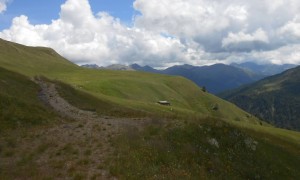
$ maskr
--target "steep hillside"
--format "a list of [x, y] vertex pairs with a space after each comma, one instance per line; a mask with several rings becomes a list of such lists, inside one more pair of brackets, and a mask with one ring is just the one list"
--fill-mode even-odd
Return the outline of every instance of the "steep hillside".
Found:
[[300, 130], [300, 67], [298, 67], [284, 72], [281, 74], [270, 77], [262, 80], [258, 82], [233, 91], [230, 91], [222, 95], [224, 98], [234, 103], [243, 109], [269, 122], [274, 124], [279, 127], [284, 127], [284, 128]]
[[40, 47], [35, 47], [35, 48], [22, 45], [10, 42], [0, 39], [0, 66], [13, 71], [18, 72], [25, 75], [33, 76], [37, 74], [55, 74], [59, 72], [66, 72], [71, 71], [78, 68], [78, 66], [70, 62], [61, 56], [56, 52], [50, 48]]
[[179, 125], [170, 128], [160, 124], [153, 124], [141, 132], [129, 130], [123, 135], [117, 138], [114, 143], [117, 148], [116, 159], [118, 163], [112, 166], [111, 170], [112, 174], [123, 179], [223, 179], [297, 179], [300, 174], [300, 169], [298, 165], [300, 150], [298, 145], [289, 145], [265, 133], [254, 131], [249, 131], [228, 125], [217, 120], [208, 118], [200, 121], [195, 120], [186, 122], [184, 125]]
[[0, 128], [0, 132], [7, 129], [12, 129], [12, 128], [28, 126], [47, 123], [49, 121], [54, 121], [55, 115], [39, 100], [38, 96], [40, 89], [38, 85], [37, 85], [28, 78], [19, 74], [6, 70], [0, 67]]

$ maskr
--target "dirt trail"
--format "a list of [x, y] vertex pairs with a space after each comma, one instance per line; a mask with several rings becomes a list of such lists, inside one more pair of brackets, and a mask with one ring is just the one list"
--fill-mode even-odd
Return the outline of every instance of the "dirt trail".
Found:
[[[67, 117], [76, 120], [57, 126], [53, 127], [44, 132], [43, 133], [44, 140], [42, 141], [49, 142], [55, 141], [55, 144], [62, 149], [69, 149], [65, 146], [71, 146], [71, 149], [75, 149], [74, 152], [67, 152], [70, 153], [75, 153], [77, 161], [71, 158], [66, 158], [63, 167], [68, 171], [74, 169], [74, 166], [78, 166], [78, 162], [83, 161], [81, 162], [87, 166], [88, 171], [86, 177], [88, 179], [92, 178], [101, 179], [117, 179], [109, 174], [107, 170], [108, 166], [105, 162], [106, 158], [113, 156], [114, 149], [111, 144], [111, 138], [129, 128], [139, 129], [143, 127], [148, 123], [149, 119], [125, 119], [127, 118], [98, 117], [96, 113], [79, 109], [73, 106], [60, 96], [55, 87], [55, 84], [39, 80], [35, 80], [41, 87], [41, 91], [39, 97], [63, 117]], [[40, 161], [43, 162], [43, 161], [47, 162], [47, 158], [41, 158]]]
[[56, 111], [61, 114], [61, 115], [66, 116], [72, 119], [77, 120], [97, 119], [97, 114], [93, 112], [87, 111], [82, 110], [75, 107], [70, 104], [64, 99], [59, 95], [55, 87], [55, 84], [46, 82], [39, 80], [38, 83], [42, 89], [42, 90], [39, 95], [41, 99], [45, 101], [48, 104]]

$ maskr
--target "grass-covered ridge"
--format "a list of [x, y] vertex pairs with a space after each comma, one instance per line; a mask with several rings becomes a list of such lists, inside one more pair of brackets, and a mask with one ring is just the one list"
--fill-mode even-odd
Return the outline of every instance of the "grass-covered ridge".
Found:
[[18, 44], [7, 41], [0, 39], [0, 66], [9, 70], [13, 71], [18, 72], [27, 76], [34, 76], [37, 74], [54, 74], [58, 72], [67, 72], [73, 70], [77, 68], [77, 66], [65, 59], [52, 49], [43, 47], [31, 47]]

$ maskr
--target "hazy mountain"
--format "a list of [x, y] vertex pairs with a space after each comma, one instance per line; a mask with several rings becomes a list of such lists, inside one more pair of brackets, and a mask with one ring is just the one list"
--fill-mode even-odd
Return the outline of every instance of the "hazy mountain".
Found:
[[105, 68], [105, 69], [116, 70], [131, 71], [135, 70], [133, 69], [129, 66], [124, 65], [120, 64], [112, 64], [114, 65], [110, 65], [106, 67]]
[[254, 73], [251, 71], [246, 70], [232, 66], [227, 65], [223, 64], [217, 64], [209, 66], [195, 66], [184, 64], [186, 65], [173, 66], [164, 70], [157, 70], [149, 66], [140, 66], [136, 64], [130, 66], [137, 71], [141, 71], [157, 73], [182, 76], [186, 78], [191, 80], [199, 86], [201, 87], [205, 86], [208, 91], [212, 93], [219, 93], [223, 91], [239, 87], [239, 86], [256, 81], [264, 77], [263, 75]]
[[244, 70], [239, 68], [223, 64], [216, 64], [209, 66], [193, 66], [189, 65], [175, 66], [168, 68], [162, 71], [162, 73], [172, 75], [179, 75], [187, 78], [193, 81], [199, 86], [205, 86], [208, 91], [212, 93], [219, 93], [223, 91], [235, 88], [245, 84], [251, 83], [260, 79], [264, 77], [264, 76], [250, 72]]
[[93, 69], [103, 69], [116, 70], [129, 71], [133, 71], [134, 69], [129, 66], [124, 65], [120, 64], [113, 64], [105, 67], [99, 66], [96, 64], [84, 64], [86, 65], [81, 65], [81, 67], [83, 67]]
[[137, 71], [151, 72], [154, 73], [161, 73], [161, 71], [159, 70], [157, 70], [153, 68], [152, 67], [147, 65], [145, 66], [141, 66], [137, 64], [134, 64], [130, 65], [131, 68]]
[[173, 66], [168, 68], [164, 70], [158, 70], [153, 68], [149, 66], [141, 66], [137, 64], [133, 64], [129, 66], [121, 65], [113, 65], [106, 67], [107, 69], [118, 70], [132, 70], [163, 74], [174, 75], [179, 75], [191, 80], [199, 86], [201, 87], [205, 86], [208, 91], [212, 93], [217, 94], [223, 92], [227, 90], [233, 89], [246, 84], [252, 83], [265, 77], [279, 73], [296, 66], [297, 65], [289, 64], [279, 65], [271, 64], [259, 65], [255, 63], [249, 62], [238, 64], [234, 63], [230, 65], [221, 64], [217, 64], [209, 66], [199, 66], [185, 65]]
[[215, 94], [220, 93], [227, 90], [233, 89], [246, 84], [252, 83], [265, 77], [276, 74], [280, 73], [288, 69], [295, 67], [297, 65], [289, 64], [279, 65], [271, 64], [259, 65], [255, 63], [249, 62], [238, 64], [234, 63], [230, 65], [221, 64], [217, 64], [209, 66], [199, 66], [185, 65], [175, 66], [168, 68], [164, 70], [157, 70], [149, 66], [140, 66], [136, 64], [131, 65], [132, 68], [138, 71], [142, 71], [155, 73], [159, 73], [171, 75], [177, 75], [182, 76], [191, 80], [195, 83], [200, 87], [205, 86], [208, 91]]
[[292, 129], [300, 130], [300, 66], [295, 68], [288, 70], [280, 74], [266, 78], [253, 84], [231, 91], [222, 94], [221, 96], [230, 101], [234, 103], [243, 109], [259, 117], [280, 127]]
[[268, 64], [260, 65], [253, 62], [246, 62], [244, 63], [239, 64], [235, 63], [233, 63], [230, 65], [237, 67], [247, 70], [251, 71], [258, 74], [262, 74], [266, 76], [270, 76], [273, 75], [278, 74], [289, 69], [296, 67], [298, 65], [292, 64], [282, 64], [284, 65]]
[[96, 64], [84, 64], [86, 65], [81, 65], [81, 67], [89, 68], [94, 69], [103, 69], [103, 67], [101, 67]]

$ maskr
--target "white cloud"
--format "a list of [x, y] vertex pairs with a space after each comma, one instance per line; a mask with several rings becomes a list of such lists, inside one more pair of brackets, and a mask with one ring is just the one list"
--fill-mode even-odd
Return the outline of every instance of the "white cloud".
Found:
[[300, 46], [299, 44], [295, 44], [293, 45], [289, 45], [279, 48], [275, 50], [269, 51], [265, 51], [255, 52], [251, 54], [251, 57], [261, 63], [266, 62], [264, 61], [270, 62], [276, 64], [283, 64], [288, 63], [293, 64], [300, 64]]
[[7, 2], [8, 4], [9, 0], [0, 0], [0, 14], [4, 12], [5, 10], [6, 12], [7, 6]]
[[252, 46], [257, 46], [260, 44], [267, 44], [269, 43], [269, 39], [267, 34], [266, 33], [266, 32], [261, 29], [259, 29], [254, 32], [255, 33], [249, 34], [247, 34], [243, 32], [240, 32], [236, 34], [230, 32], [227, 37], [222, 40], [222, 47], [226, 49], [230, 49], [231, 48], [234, 50], [240, 49], [246, 51], [246, 50], [259, 49], [259, 47], [254, 47]]
[[[136, 17], [136, 26], [142, 28], [153, 31], [172, 35], [179, 38], [184, 45], [187, 42], [194, 42], [203, 47], [206, 52], [205, 56], [214, 57], [225, 62], [233, 58], [246, 60], [253, 59], [250, 53], [265, 51], [276, 51], [276, 49], [287, 46], [291, 43], [296, 44], [300, 43], [299, 21], [295, 22], [295, 18], [299, 15], [300, 7], [300, 1], [292, 0], [253, 0], [251, 1], [245, 0], [154, 0], [150, 1], [146, 0], [136, 0], [134, 4], [135, 9], [142, 13]], [[270, 58], [264, 58], [262, 59], [270, 60]]]
[[146, 64], [158, 67], [163, 67], [171, 65], [184, 63], [196, 65], [210, 64], [217, 62], [229, 63], [235, 61], [240, 62], [250, 60], [270, 62], [277, 62], [292, 61], [299, 64], [300, 55], [296, 52], [300, 43], [300, 21], [298, 17], [300, 10], [300, 1], [292, 0], [166, 0], [135, 0], [133, 7], [141, 13], [133, 18], [133, 26], [129, 27], [125, 25], [118, 19], [104, 12], [93, 13], [88, 0], [67, 0], [61, 7], [60, 17], [49, 24], [43, 24], [33, 25], [25, 15], [15, 17], [10, 28], [0, 32], [0, 37], [9, 40], [27, 45], [52, 47], [62, 55], [76, 63], [95, 63], [99, 65], [106, 65], [114, 63], [128, 64], [133, 63]]
[[284, 36], [289, 36], [291, 38], [295, 38], [299, 40], [300, 36], [300, 17], [298, 16], [296, 16], [293, 20], [289, 21], [283, 26], [278, 30], [279, 35]]
[[[136, 0], [134, 4], [134, 8], [139, 11], [140, 11], [142, 15], [136, 17], [135, 22], [137, 27], [141, 27], [150, 30], [167, 33], [181, 37], [195, 37], [201, 35], [205, 35], [214, 32], [218, 32], [230, 26], [230, 20], [226, 17], [223, 16], [224, 12], [220, 4], [212, 1], [194, 0], [178, 0], [174, 1], [168, 0], [154, 0], [150, 1], [146, 0]], [[238, 14], [238, 12], [232, 12], [235, 10], [232, 9], [227, 11], [227, 14], [232, 17], [233, 14]], [[244, 14], [240, 15], [244, 17]]]
[[132, 63], [149, 64], [155, 66], [163, 66], [174, 61], [183, 63], [188, 59], [190, 55], [187, 51], [187, 47], [180, 43], [178, 39], [162, 36], [158, 34], [136, 28], [130, 28], [121, 24], [119, 20], [114, 18], [105, 12], [99, 12], [96, 16], [92, 14], [91, 8], [87, 0], [69, 0], [61, 6], [60, 18], [52, 21], [50, 25], [33, 25], [29, 22], [28, 17], [23, 15], [19, 17], [14, 18], [12, 25], [9, 29], [0, 32], [0, 37], [12, 41], [34, 46], [50, 46], [66, 57], [76, 63], [95, 63], [101, 65], [107, 65], [113, 63]]

